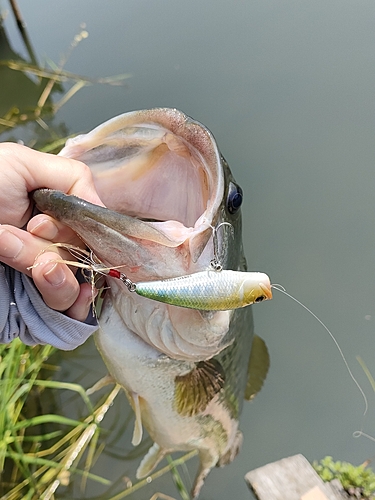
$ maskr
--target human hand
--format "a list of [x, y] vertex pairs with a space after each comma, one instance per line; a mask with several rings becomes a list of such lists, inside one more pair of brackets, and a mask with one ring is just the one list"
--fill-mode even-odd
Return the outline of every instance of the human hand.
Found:
[[[92, 299], [92, 287], [87, 283], [79, 285], [74, 274], [67, 265], [56, 262], [62, 255], [67, 258], [63, 251], [51, 246], [51, 242], [69, 243], [78, 246], [85, 246], [72, 230], [44, 214], [40, 214], [29, 221], [26, 232], [22, 228], [31, 216], [33, 205], [28, 192], [43, 187], [62, 190], [67, 193], [79, 196], [93, 203], [103, 205], [96, 193], [90, 171], [87, 166], [77, 161], [37, 152], [16, 144], [5, 143], [0, 145], [0, 225], [0, 261], [32, 277], [36, 285], [48, 306], [59, 311], [65, 311], [67, 315], [82, 322], [86, 319]], [[40, 264], [30, 270], [26, 269], [36, 263]]]
[[82, 242], [72, 230], [44, 214], [39, 214], [30, 220], [26, 231], [13, 226], [5, 225], [0, 226], [0, 261], [31, 277], [47, 305], [58, 311], [65, 311], [66, 315], [79, 321], [84, 321], [88, 314], [90, 307], [95, 296], [95, 292], [89, 283], [79, 284], [74, 274], [76, 270], [72, 271], [67, 265], [58, 261], [63, 259], [68, 260], [73, 258], [59, 247], [53, 246], [52, 242], [66, 243], [76, 246], [82, 246]]
[[8, 224], [18, 227], [23, 227], [31, 217], [33, 206], [29, 193], [39, 188], [47, 188], [60, 190], [67, 194], [76, 195], [92, 203], [104, 206], [97, 194], [89, 167], [78, 161], [36, 151], [21, 145], [13, 143], [1, 143], [0, 148], [0, 224]]

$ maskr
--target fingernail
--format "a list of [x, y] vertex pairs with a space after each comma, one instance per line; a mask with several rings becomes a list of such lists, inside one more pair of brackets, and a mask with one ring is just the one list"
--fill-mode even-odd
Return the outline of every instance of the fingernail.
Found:
[[29, 231], [32, 234], [34, 234], [41, 237], [45, 239], [52, 240], [56, 237], [58, 233], [58, 229], [56, 225], [50, 220], [49, 219], [45, 219], [40, 222], [35, 226], [30, 228]]
[[48, 283], [49, 283], [54, 286], [58, 286], [62, 284], [65, 280], [65, 274], [61, 266], [57, 263], [52, 263], [44, 267], [48, 269], [44, 274], [44, 277]]
[[16, 258], [22, 249], [23, 247], [23, 242], [19, 238], [9, 231], [4, 229], [5, 230], [0, 230], [0, 257], [7, 258]]

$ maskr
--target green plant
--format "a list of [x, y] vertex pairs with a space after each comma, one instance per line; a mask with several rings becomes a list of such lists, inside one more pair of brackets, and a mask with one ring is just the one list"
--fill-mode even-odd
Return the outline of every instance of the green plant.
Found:
[[[38, 499], [53, 499], [56, 490], [61, 486], [67, 485], [74, 477], [81, 477], [81, 484], [83, 492], [88, 479], [109, 487], [113, 486], [111, 481], [90, 472], [104, 446], [99, 439], [101, 429], [100, 424], [121, 389], [118, 385], [109, 390], [100, 401], [93, 405], [82, 386], [78, 384], [52, 380], [52, 376], [58, 370], [58, 366], [51, 357], [57, 351], [50, 346], [28, 347], [16, 338], [11, 344], [0, 346], [0, 498], [5, 500]], [[130, 485], [120, 493], [111, 496], [111, 500], [119, 500], [128, 496], [170, 471], [183, 500], [188, 500], [189, 495], [176, 468], [197, 454], [191, 452], [176, 460], [169, 459], [169, 464], [146, 479]], [[72, 419], [53, 412], [56, 391], [68, 391], [79, 396], [83, 402], [87, 416], [79, 420]]]
[[[57, 370], [57, 365], [47, 365], [47, 360], [55, 350], [50, 346], [42, 346], [28, 347], [16, 338], [10, 345], [0, 345], [0, 449], [1, 493], [9, 500], [21, 499], [27, 492], [27, 498], [37, 498], [43, 494], [50, 498], [47, 494], [48, 490], [56, 489], [71, 470], [76, 471], [73, 465], [91, 442], [96, 442], [93, 438], [98, 431], [98, 423], [108, 408], [109, 401], [94, 408], [81, 385], [51, 380], [50, 374]], [[79, 394], [87, 407], [88, 416], [83, 422], [47, 412], [51, 408], [43, 408], [48, 400], [49, 407], [54, 398], [52, 392], [56, 390], [68, 390]], [[86, 472], [86, 476], [105, 484], [110, 484], [104, 479]], [[119, 390], [118, 386], [108, 397], [113, 400]]]
[[356, 498], [365, 499], [375, 499], [375, 473], [364, 464], [357, 466], [351, 464], [347, 462], [338, 461], [334, 461], [332, 457], [328, 456], [320, 461], [314, 461], [313, 466], [321, 478], [326, 482], [338, 479], [341, 483], [344, 489], [351, 495], [356, 495]]

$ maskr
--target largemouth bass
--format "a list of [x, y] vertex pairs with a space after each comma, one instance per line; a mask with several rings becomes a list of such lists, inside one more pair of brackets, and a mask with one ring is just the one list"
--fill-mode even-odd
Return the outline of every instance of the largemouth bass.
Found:
[[[124, 114], [106, 122], [87, 134], [69, 140], [59, 155], [83, 161], [92, 169], [99, 195], [108, 209], [93, 205], [78, 198], [47, 190], [37, 191], [34, 196], [38, 207], [72, 228], [104, 264], [121, 270], [134, 282], [147, 282], [187, 275], [207, 270], [213, 257], [219, 260], [224, 270], [247, 271], [242, 242], [241, 215], [242, 190], [236, 182], [211, 133], [202, 125], [175, 109], [154, 109]], [[138, 467], [137, 478], [148, 476], [165, 455], [175, 451], [199, 450], [200, 465], [191, 494], [196, 497], [212, 467], [225, 465], [234, 459], [243, 441], [238, 422], [244, 398], [249, 399], [260, 389], [268, 368], [268, 356], [264, 343], [254, 335], [251, 306], [235, 310], [206, 311], [189, 309], [155, 301], [128, 291], [122, 280], [107, 277], [109, 286], [103, 302], [95, 341], [113, 379], [122, 385], [135, 413], [134, 446], [141, 441], [143, 425], [155, 442]], [[269, 282], [262, 285], [257, 297], [272, 298]], [[213, 227], [219, 228], [213, 237]]]

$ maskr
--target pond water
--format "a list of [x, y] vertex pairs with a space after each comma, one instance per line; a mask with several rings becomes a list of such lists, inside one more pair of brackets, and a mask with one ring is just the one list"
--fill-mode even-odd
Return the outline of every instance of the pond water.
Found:
[[[38, 62], [49, 59], [57, 62], [84, 22], [89, 36], [73, 51], [65, 70], [92, 77], [131, 73], [125, 86], [92, 85], [79, 91], [58, 113], [54, 123], [72, 133], [86, 131], [109, 118], [130, 110], [160, 106], [175, 107], [205, 124], [213, 133], [244, 192], [244, 244], [250, 270], [264, 271], [314, 311], [330, 327], [369, 400], [369, 411], [363, 419], [364, 402], [332, 340], [315, 319], [291, 300], [276, 291], [273, 301], [254, 307], [256, 331], [268, 344], [272, 365], [264, 389], [251, 404], [246, 404], [240, 420], [245, 439], [242, 451], [232, 465], [211, 473], [202, 492], [201, 499], [251, 498], [242, 477], [248, 470], [299, 452], [311, 460], [329, 456], [359, 464], [375, 455], [375, 443], [364, 437], [354, 438], [352, 433], [360, 429], [375, 437], [374, 392], [355, 356], [361, 356], [375, 377], [375, 263], [375, 213], [374, 92], [375, 84], [374, 21], [375, 7], [373, 1], [323, 1], [267, 0], [239, 1], [113, 0], [109, 2], [94, 0], [51, 2], [47, 0], [18, 1], [27, 24], [28, 34]], [[133, 477], [139, 459], [120, 461], [112, 454], [101, 459], [96, 472], [114, 481], [123, 475]], [[94, 373], [94, 380], [105, 372], [91, 343], [64, 360], [66, 374], [73, 365], [87, 365]], [[156, 490], [179, 498], [169, 475], [131, 498], [149, 498]], [[12, 49], [26, 59], [30, 59], [10, 15], [4, 25]], [[130, 412], [123, 397], [108, 418], [117, 424], [117, 433]], [[121, 438], [119, 433], [113, 438], [119, 455], [131, 450], [129, 429]], [[30, 141], [35, 131], [18, 129], [12, 136]], [[12, 95], [15, 89], [7, 87], [0, 80], [0, 94]], [[93, 485], [87, 494], [93, 497], [100, 494], [100, 487]], [[194, 472], [196, 464], [193, 460], [188, 469]]]

